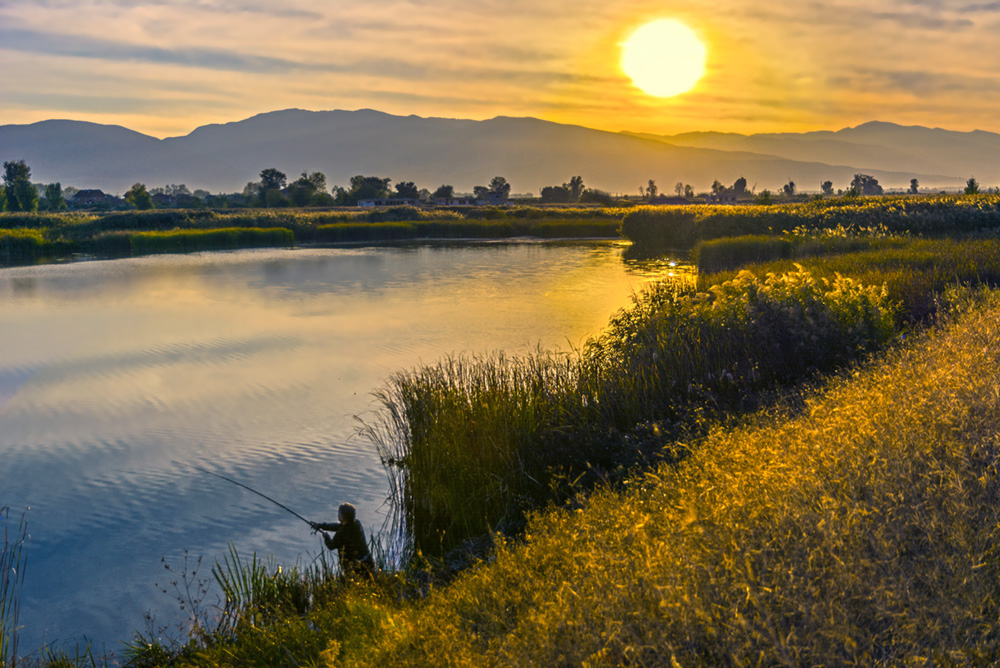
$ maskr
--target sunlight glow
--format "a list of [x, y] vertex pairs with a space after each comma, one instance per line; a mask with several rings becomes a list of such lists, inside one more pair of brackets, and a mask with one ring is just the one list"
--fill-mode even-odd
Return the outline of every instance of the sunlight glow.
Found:
[[707, 49], [694, 32], [684, 24], [672, 19], [663, 19], [646, 24], [634, 32], [622, 45], [621, 69], [632, 79], [634, 85], [649, 95], [657, 97], [671, 97], [690, 91], [704, 74], [707, 55]]

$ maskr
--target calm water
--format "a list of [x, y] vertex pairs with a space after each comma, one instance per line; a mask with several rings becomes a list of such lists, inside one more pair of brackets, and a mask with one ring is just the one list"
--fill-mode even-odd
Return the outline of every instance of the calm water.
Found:
[[0, 505], [27, 508], [31, 539], [22, 604], [21, 651], [49, 643], [61, 648], [92, 640], [99, 651], [114, 651], [137, 630], [145, 630], [144, 613], [151, 612], [157, 626], [176, 626], [183, 617], [175, 600], [156, 587], [174, 580], [161, 561], [181, 569], [185, 553], [206, 558], [201, 575], [233, 545], [242, 554], [272, 555], [283, 564], [308, 563], [320, 552], [320, 542], [301, 521], [240, 488], [190, 468], [195, 464], [238, 479], [313, 519], [334, 521], [336, 504], [351, 500], [369, 532], [379, 531], [387, 511], [385, 474], [369, 442], [355, 435], [358, 417], [376, 408], [370, 395], [389, 374], [456, 352], [519, 351], [580, 345], [662, 267], [625, 263], [619, 243], [581, 242], [406, 246], [385, 248], [248, 251], [0, 269]]

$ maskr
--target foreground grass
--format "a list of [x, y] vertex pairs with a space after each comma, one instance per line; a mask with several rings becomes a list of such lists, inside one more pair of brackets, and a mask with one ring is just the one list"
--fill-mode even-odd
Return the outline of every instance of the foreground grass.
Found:
[[990, 305], [868, 371], [859, 371], [806, 401], [800, 415], [729, 433], [720, 430], [693, 448], [692, 456], [677, 469], [665, 466], [641, 479], [628, 494], [609, 492], [593, 497], [584, 511], [552, 511], [534, 519], [526, 544], [500, 549], [495, 561], [434, 596], [410, 628], [393, 636], [380, 659], [398, 665], [436, 662], [471, 665], [749, 665], [963, 665], [979, 658], [984, 666], [1000, 658], [997, 544], [1000, 539], [997, 466], [1000, 423], [1000, 304], [994, 296]]
[[343, 588], [306, 612], [259, 624], [243, 637], [187, 649], [169, 659], [174, 665], [447, 666], [820, 666], [987, 666], [1000, 661], [1000, 564], [996, 557], [1000, 531], [1000, 439], [1000, 297], [991, 293], [983, 305], [961, 309], [953, 322], [923, 335], [874, 364], [831, 381], [826, 388], [739, 429], [717, 430], [695, 444], [680, 465], [661, 465], [620, 488], [595, 492], [584, 502], [535, 514], [521, 542], [501, 542], [492, 558], [422, 597], [408, 597], [387, 584]]

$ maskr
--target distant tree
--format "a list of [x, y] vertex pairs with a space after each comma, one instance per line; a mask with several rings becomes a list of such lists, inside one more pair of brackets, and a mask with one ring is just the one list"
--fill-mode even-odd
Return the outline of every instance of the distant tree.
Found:
[[436, 200], [440, 199], [449, 201], [454, 198], [454, 188], [450, 185], [440, 185], [431, 195], [431, 199]]
[[563, 184], [563, 188], [567, 189], [570, 194], [572, 201], [576, 202], [579, 201], [582, 194], [585, 188], [582, 176], [573, 176], [567, 184]]
[[908, 192], [911, 194], [919, 194], [919, 182], [917, 178], [913, 178], [910, 180], [910, 184]]
[[821, 185], [821, 191], [824, 196], [832, 196], [834, 193], [834, 187], [832, 181], [826, 180]]
[[485, 186], [476, 186], [473, 188], [473, 192], [475, 199], [480, 200], [487, 200], [490, 192], [489, 188]]
[[419, 199], [419, 190], [413, 182], [400, 182], [395, 185], [397, 196], [402, 199]]
[[755, 200], [756, 204], [761, 205], [770, 205], [772, 202], [771, 192], [765, 188], [757, 195]]
[[299, 179], [287, 186], [287, 197], [292, 206], [302, 207], [329, 203], [330, 198], [326, 193], [326, 176], [320, 172], [314, 172], [310, 174], [303, 172]]
[[964, 190], [964, 194], [969, 195], [974, 195], [980, 193], [980, 187], [978, 182], [974, 177], [970, 177], [967, 182]]
[[747, 191], [747, 180], [741, 176], [734, 183], [732, 187], [733, 192], [737, 195], [744, 195]]
[[44, 197], [47, 209], [53, 211], [62, 210], [67, 208], [67, 206], [62, 188], [61, 183], [57, 182], [45, 186]]
[[125, 201], [139, 210], [148, 210], [154, 207], [151, 196], [147, 190], [145, 185], [140, 183], [135, 183], [125, 195]]
[[677, 182], [674, 187], [674, 191], [678, 197], [684, 196], [684, 184], [681, 182]]
[[6, 188], [2, 185], [0, 185], [0, 212], [6, 210], [6, 206], [7, 202], [6, 197]]
[[30, 183], [30, 169], [24, 160], [4, 162], [4, 169], [3, 184], [6, 201], [6, 210], [13, 211], [33, 212], [38, 209], [38, 190]]
[[605, 205], [612, 205], [615, 201], [611, 194], [605, 191], [591, 188], [587, 188], [582, 192], [580, 199], [581, 202], [602, 204]]
[[495, 195], [499, 195], [504, 202], [509, 198], [511, 187], [504, 177], [496, 176], [491, 181], [489, 185], [489, 192]]
[[267, 208], [277, 208], [289, 206], [289, 200], [282, 192], [280, 189], [272, 188], [265, 191], [264, 200], [264, 206]]
[[262, 192], [273, 189], [280, 190], [286, 188], [287, 178], [286, 174], [275, 168], [266, 168], [260, 172], [260, 183]]
[[725, 186], [717, 179], [715, 179], [711, 187], [711, 190], [714, 195], [717, 195], [725, 191]]
[[789, 180], [788, 183], [783, 186], [782, 191], [785, 197], [791, 197], [795, 195], [796, 189], [796, 185], [793, 180]]
[[286, 187], [287, 181], [287, 175], [275, 168], [266, 168], [260, 172], [259, 190], [258, 192], [260, 203], [264, 206], [269, 208], [273, 206], [283, 206], [287, 204], [286, 198], [279, 192]]
[[879, 184], [877, 179], [870, 175], [856, 173], [850, 185], [851, 189], [864, 196], [879, 196], [883, 194], [883, 188]]
[[350, 179], [350, 189], [348, 192], [348, 199], [352, 205], [356, 205], [359, 201], [368, 200], [384, 199], [392, 196], [389, 185], [392, 179], [385, 177], [380, 177], [357, 175]]
[[572, 192], [565, 186], [548, 186], [542, 188], [540, 195], [542, 202], [547, 203], [567, 203], [572, 201]]
[[685, 184], [684, 189], [684, 197], [690, 199], [694, 197], [695, 193], [693, 187], [689, 184]]
[[645, 193], [647, 197], [651, 199], [657, 196], [659, 191], [654, 179], [650, 179]]

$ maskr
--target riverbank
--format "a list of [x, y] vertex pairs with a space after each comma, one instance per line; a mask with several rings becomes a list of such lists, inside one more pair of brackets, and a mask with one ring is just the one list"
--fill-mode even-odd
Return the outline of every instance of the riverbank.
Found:
[[63, 260], [78, 254], [111, 258], [160, 253], [320, 244], [395, 242], [424, 239], [432, 240], [537, 238], [541, 239], [620, 238], [619, 229], [623, 210], [611, 208], [585, 208], [477, 207], [464, 210], [451, 209], [425, 210], [409, 207], [372, 210], [328, 211], [247, 210], [225, 211], [189, 210], [153, 211], [104, 214], [0, 214], [0, 265]]
[[[220, 623], [214, 618], [193, 630], [191, 646], [173, 648], [151, 637], [135, 644], [134, 665], [549, 665], [670, 665], [821, 664], [902, 665], [919, 660], [987, 665], [1000, 656], [994, 628], [997, 577], [989, 565], [997, 537], [995, 448], [1000, 298], [948, 287], [968, 248], [954, 242], [911, 240], [904, 247], [803, 259], [803, 266], [768, 277], [760, 265], [748, 273], [699, 277], [701, 292], [653, 291], [616, 317], [596, 359], [629, 382], [622, 403], [604, 386], [580, 385], [578, 371], [522, 358], [505, 368], [494, 357], [472, 375], [437, 364], [402, 377], [435, 388], [449, 412], [439, 428], [472, 453], [498, 453], [479, 444], [514, 444], [507, 458], [475, 457], [433, 484], [462, 488], [461, 500], [502, 499], [499, 518], [536, 508], [480, 563], [449, 582], [427, 576], [418, 555], [407, 572], [379, 576], [374, 586], [344, 587], [330, 574], [235, 562], [224, 567], [249, 584]], [[646, 458], [639, 468], [592, 467], [592, 480], [552, 470], [548, 510], [543, 496], [524, 506], [518, 479], [553, 442], [584, 458], [592, 445], [642, 448]], [[986, 244], [982, 255], [966, 259], [968, 281], [984, 279], [998, 248]], [[620, 408], [627, 410], [624, 437], [606, 440]], [[441, 416], [417, 391], [418, 403], [433, 419], [416, 423], [432, 428]], [[415, 427], [408, 407], [389, 396], [408, 429]], [[409, 474], [411, 450], [387, 465]], [[817, 374], [854, 363], [852, 370], [831, 377]], [[671, 338], [681, 323], [690, 323], [687, 339]], [[746, 406], [746, 389], [763, 392]], [[447, 534], [461, 524], [446, 517]]]
[[[990, 665], [1000, 658], [996, 628], [999, 573], [993, 565], [1000, 523], [997, 431], [1000, 427], [1000, 399], [994, 382], [1000, 363], [1000, 300], [996, 293], [962, 294], [954, 299], [950, 316], [879, 360], [829, 380], [820, 388], [797, 393], [741, 426], [715, 429], [697, 441], [674, 443], [690, 453], [681, 463], [664, 463], [570, 503], [533, 514], [520, 540], [499, 539], [489, 560], [469, 569], [445, 586], [426, 588], [400, 576], [380, 576], [374, 585], [343, 586], [328, 578], [242, 566], [235, 569], [263, 595], [229, 618], [224, 632], [195, 633], [195, 643], [175, 655], [156, 643], [136, 648], [135, 665], [264, 666], [289, 665], [343, 666], [666, 665], [701, 666], [773, 665]], [[313, 597], [313, 607], [297, 611], [293, 605], [307, 590]]]

